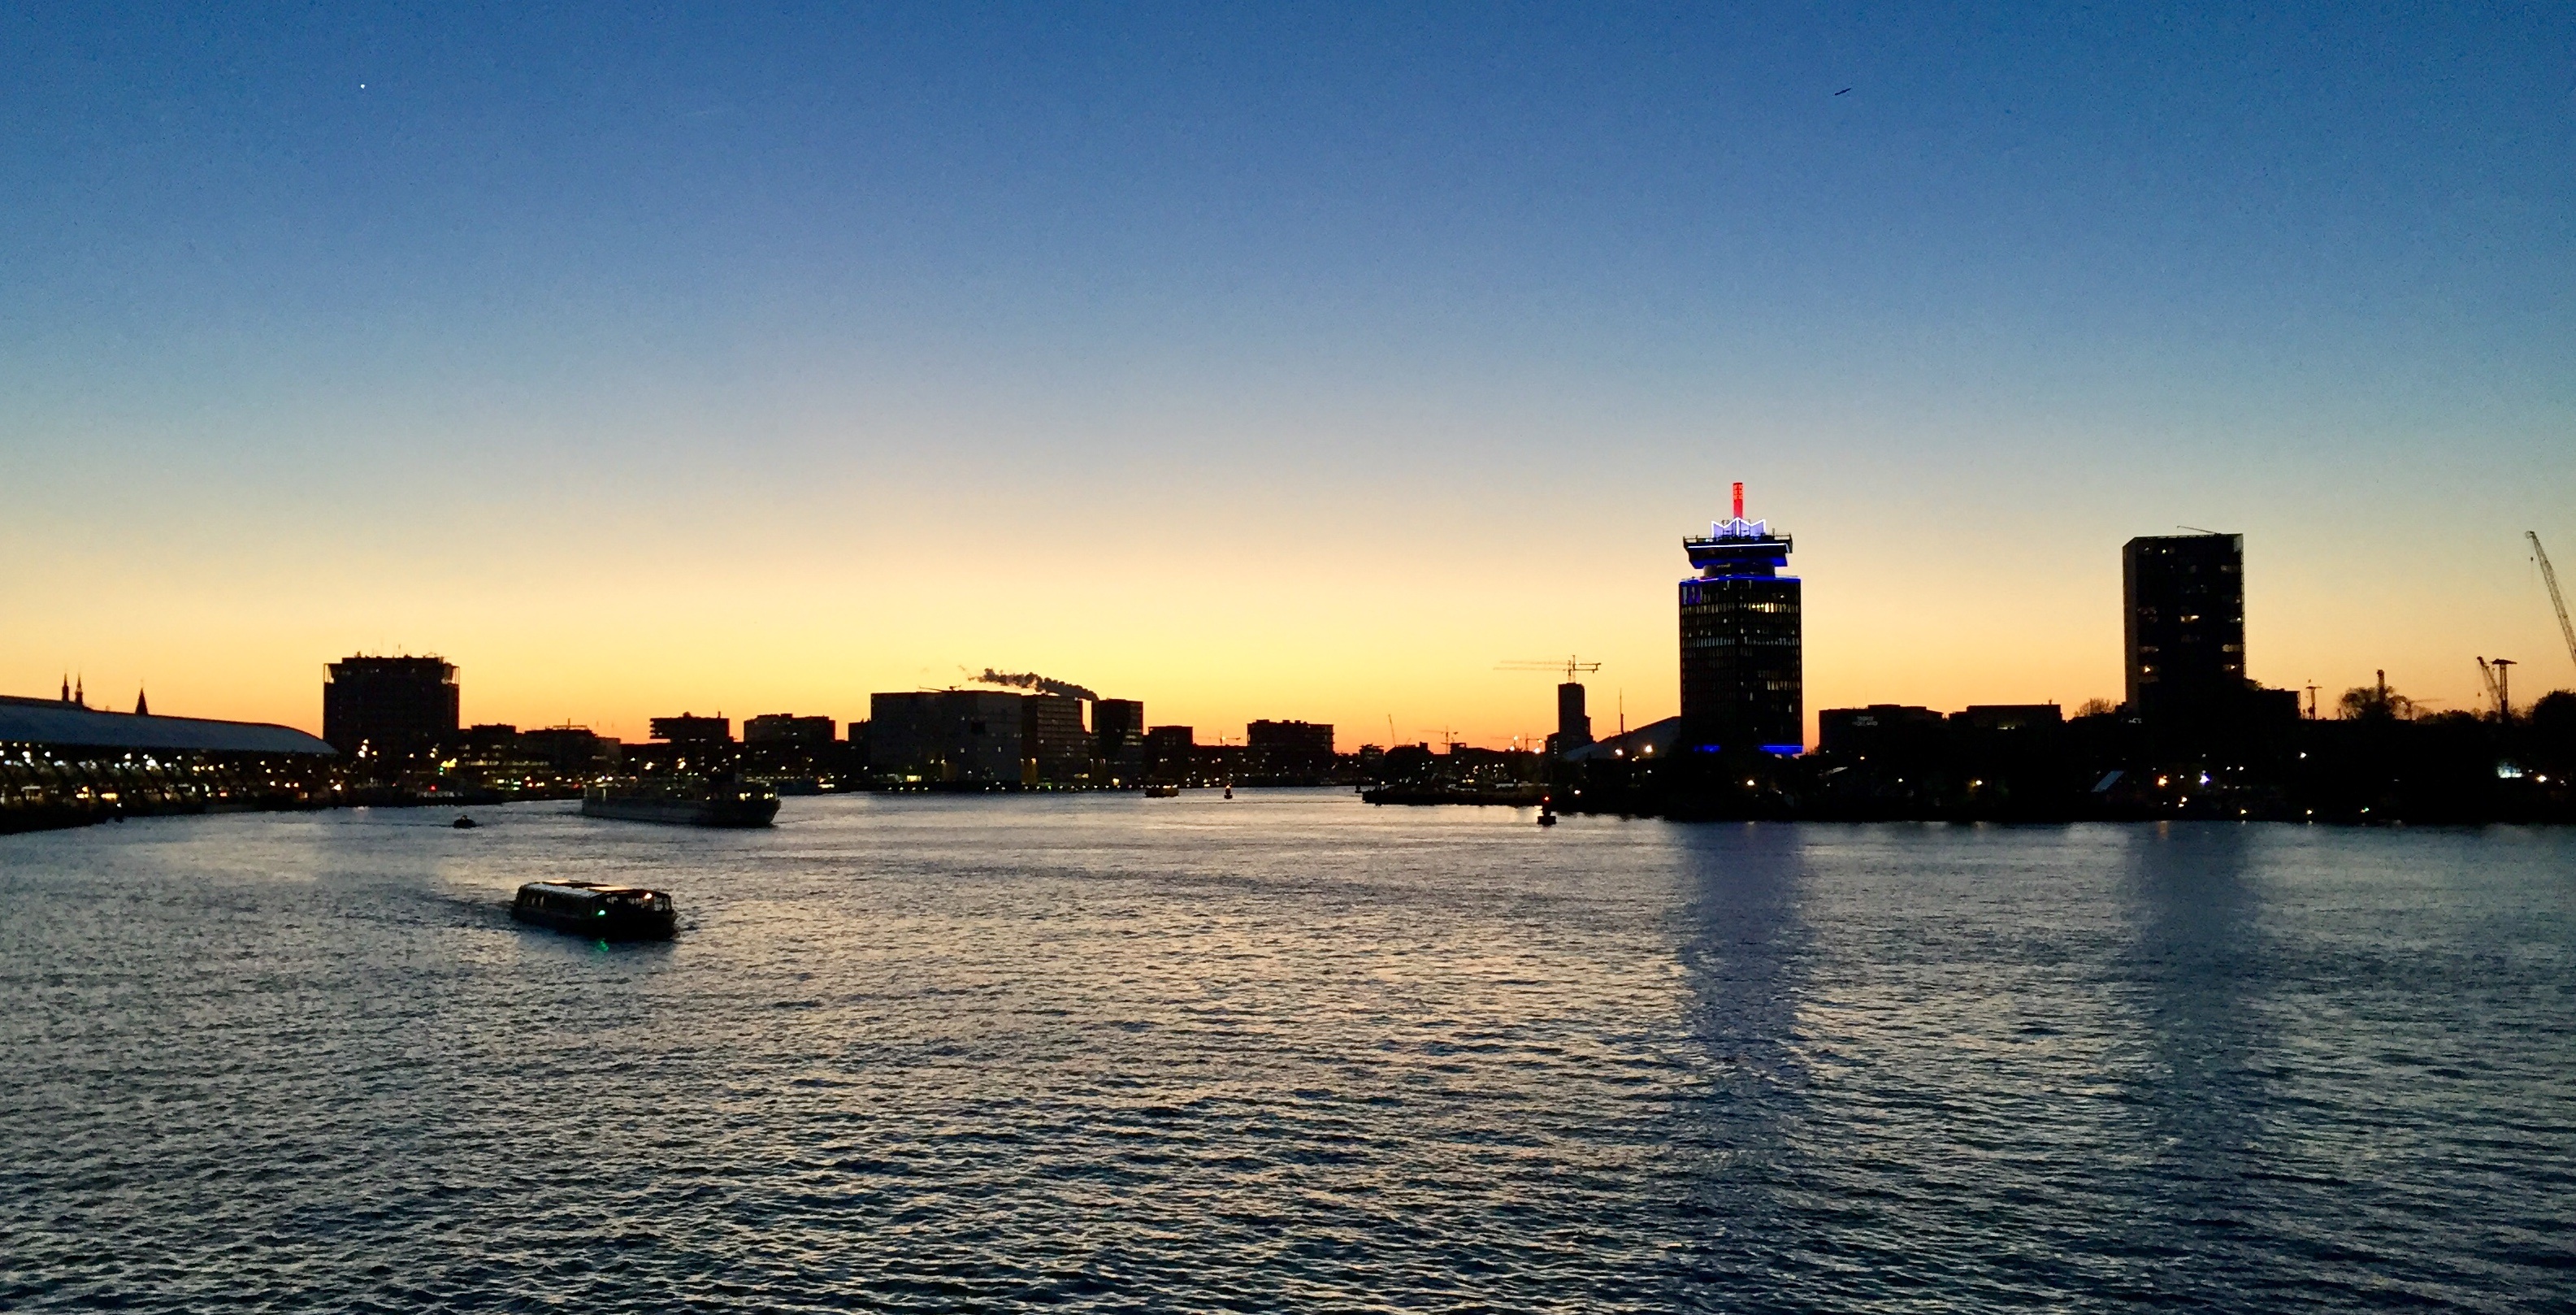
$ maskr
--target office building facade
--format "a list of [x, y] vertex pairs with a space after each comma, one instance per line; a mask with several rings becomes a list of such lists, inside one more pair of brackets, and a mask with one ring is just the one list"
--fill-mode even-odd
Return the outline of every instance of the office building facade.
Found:
[[1713, 524], [1709, 537], [1684, 539], [1684, 548], [1697, 574], [1679, 583], [1681, 667], [1681, 733], [1687, 749], [1697, 752], [1796, 754], [1803, 751], [1802, 581], [1785, 573], [1793, 543], [1788, 535], [1772, 533], [1765, 522], [1744, 520], [1739, 484], [1734, 518]]
[[455, 743], [460, 727], [460, 700], [456, 666], [437, 657], [386, 657], [357, 655], [329, 664], [324, 696], [324, 739], [342, 754], [356, 760], [401, 760], [428, 756], [442, 745]]

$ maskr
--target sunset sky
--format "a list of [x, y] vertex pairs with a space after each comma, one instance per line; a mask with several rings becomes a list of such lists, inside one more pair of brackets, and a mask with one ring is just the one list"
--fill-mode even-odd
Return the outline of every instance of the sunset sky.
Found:
[[2269, 685], [2392, 683], [2442, 708], [2474, 702], [2477, 655], [2516, 657], [2518, 694], [2576, 685], [2522, 534], [2532, 528], [2576, 571], [2576, 17], [2559, 6], [2044, 7], [1048, 6], [710, 6], [640, 16], [622, 7], [17, 7], [0, 15], [0, 693], [50, 693], [68, 669], [102, 702], [318, 727], [324, 664], [354, 651], [438, 653], [460, 664], [468, 720], [588, 724], [633, 740], [662, 712], [865, 714], [868, 691], [948, 684], [989, 665], [1074, 679], [1214, 741], [1259, 716], [1335, 722], [1342, 746], [1549, 730], [1549, 677], [1493, 670], [1500, 659], [1596, 658], [1595, 728], [1675, 713], [1677, 541], [1723, 513], [1730, 480], [1798, 544], [1809, 708], [2118, 697], [2120, 543], [2193, 525], [2247, 536], [2250, 670]]

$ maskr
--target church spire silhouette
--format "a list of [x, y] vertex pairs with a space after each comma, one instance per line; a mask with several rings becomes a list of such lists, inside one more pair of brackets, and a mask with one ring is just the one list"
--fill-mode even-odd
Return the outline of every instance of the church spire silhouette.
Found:
[[139, 716], [149, 715], [148, 702], [147, 696], [143, 688], [139, 684], [137, 698], [133, 714]]

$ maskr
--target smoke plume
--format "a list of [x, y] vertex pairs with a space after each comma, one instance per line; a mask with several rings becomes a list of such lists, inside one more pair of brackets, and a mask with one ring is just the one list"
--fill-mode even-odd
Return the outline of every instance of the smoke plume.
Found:
[[975, 683], [1013, 687], [1096, 702], [1099, 698], [1093, 691], [1082, 686], [1033, 673], [1003, 673], [988, 667], [981, 675], [973, 678]]

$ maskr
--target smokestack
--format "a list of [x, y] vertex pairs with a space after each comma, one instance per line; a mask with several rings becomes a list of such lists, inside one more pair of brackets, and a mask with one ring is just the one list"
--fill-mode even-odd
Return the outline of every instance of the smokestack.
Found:
[[1734, 520], [1742, 520], [1744, 516], [1744, 483], [1739, 481], [1733, 483], [1733, 508], [1732, 515]]

